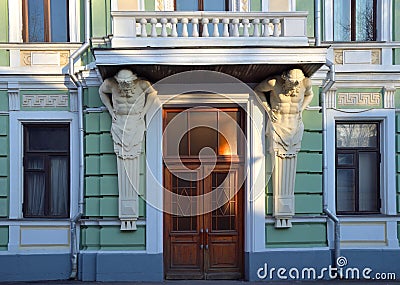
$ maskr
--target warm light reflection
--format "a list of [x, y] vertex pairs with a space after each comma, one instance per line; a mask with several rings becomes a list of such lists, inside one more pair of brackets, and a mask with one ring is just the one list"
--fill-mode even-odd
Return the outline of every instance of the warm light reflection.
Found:
[[227, 141], [224, 136], [220, 134], [219, 149], [218, 151], [219, 155], [232, 155], [232, 150], [230, 145]]

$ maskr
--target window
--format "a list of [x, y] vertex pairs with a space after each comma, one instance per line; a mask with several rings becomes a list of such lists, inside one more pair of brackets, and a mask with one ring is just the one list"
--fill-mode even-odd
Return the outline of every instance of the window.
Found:
[[23, 0], [23, 36], [24, 42], [69, 42], [68, 23], [68, 0]]
[[33, 124], [24, 124], [24, 196], [23, 211], [24, 217], [39, 217], [62, 218], [69, 217], [70, 200], [69, 195], [69, 183], [70, 179], [69, 154], [70, 144], [68, 124], [49, 124], [45, 125]]
[[376, 0], [334, 0], [334, 41], [376, 41]]
[[338, 214], [372, 213], [376, 213], [380, 212], [380, 193], [379, 189], [380, 181], [380, 157], [379, 122], [336, 122], [336, 210]]
[[228, 11], [229, 9], [229, 1], [227, 0], [175, 0], [175, 7], [176, 11]]

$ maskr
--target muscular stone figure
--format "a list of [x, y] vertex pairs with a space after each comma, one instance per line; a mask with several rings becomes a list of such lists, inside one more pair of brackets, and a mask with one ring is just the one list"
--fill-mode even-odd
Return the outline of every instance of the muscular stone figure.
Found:
[[148, 81], [140, 79], [129, 70], [121, 69], [114, 78], [107, 78], [102, 84], [99, 89], [100, 98], [108, 110], [112, 118], [111, 132], [114, 143], [114, 151], [117, 157], [119, 199], [119, 217], [121, 221], [121, 230], [135, 230], [138, 216], [139, 167], [139, 163], [145, 129], [145, 124], [144, 117], [151, 106], [154, 102], [157, 93]]
[[274, 158], [273, 182], [274, 194], [274, 215], [276, 219], [276, 227], [291, 227], [290, 219], [294, 214], [294, 189], [297, 159], [297, 154], [300, 150], [304, 127], [302, 120], [302, 112], [308, 106], [311, 101], [313, 96], [311, 80], [305, 77], [301, 69], [293, 69], [283, 73], [281, 76], [274, 76], [265, 80], [255, 87], [255, 92], [260, 98], [269, 117], [266, 132], [269, 139], [269, 150]]

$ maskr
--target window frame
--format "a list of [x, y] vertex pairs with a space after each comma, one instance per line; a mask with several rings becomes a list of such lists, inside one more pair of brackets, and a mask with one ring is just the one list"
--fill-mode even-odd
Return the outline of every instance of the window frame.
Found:
[[[351, 124], [375, 124], [377, 127], [377, 143], [376, 147], [337, 147], [337, 137], [335, 143], [335, 191], [336, 213], [342, 215], [354, 215], [373, 214], [377, 214], [381, 213], [381, 184], [380, 180], [381, 172], [381, 136], [380, 130], [381, 126], [380, 122], [375, 120], [369, 121], [346, 121], [337, 120], [335, 123], [335, 134], [337, 134], [337, 129], [338, 125]], [[375, 189], [377, 202], [376, 207], [377, 211], [360, 211], [359, 199], [360, 195], [359, 180], [359, 162], [358, 158], [360, 152], [372, 152], [377, 153], [377, 162], [376, 169], [379, 174], [377, 176], [377, 188]], [[338, 182], [337, 169], [355, 169], [355, 174], [354, 181], [355, 179], [354, 200], [354, 211], [338, 211], [337, 207], [338, 203], [338, 188], [337, 190]], [[354, 154], [354, 160], [352, 165], [345, 165], [339, 166], [338, 161], [338, 154]]]
[[[45, 218], [58, 219], [67, 218], [70, 216], [71, 190], [71, 162], [70, 147], [71, 135], [70, 124], [66, 123], [23, 123], [23, 181], [23, 205], [22, 210], [24, 218]], [[58, 216], [49, 214], [50, 210], [50, 204], [51, 192], [50, 185], [51, 173], [49, 163], [51, 156], [63, 157], [67, 157], [67, 167], [68, 171], [67, 180], [67, 187], [68, 191], [67, 198], [68, 198], [67, 205], [67, 214]], [[28, 173], [39, 172], [38, 170], [33, 170], [27, 169], [27, 159], [30, 155], [44, 158], [44, 170], [43, 170], [45, 177], [45, 198], [44, 215], [28, 215], [26, 206], [28, 203], [29, 196], [27, 184], [27, 177]], [[41, 127], [65, 128], [68, 134], [68, 146], [67, 151], [57, 151], [47, 150], [35, 151], [29, 150], [29, 138], [28, 140], [29, 131], [35, 128], [39, 128]]]
[[[51, 0], [43, 0], [44, 10], [44, 42], [55, 43], [51, 38], [51, 13], [50, 4]], [[23, 23], [22, 30], [22, 39], [24, 43], [29, 43], [29, 13], [28, 4], [29, 0], [22, 0], [22, 19]], [[70, 16], [69, 14], [70, 0], [66, 0], [66, 5], [65, 9], [67, 22], [66, 25], [66, 34], [67, 38], [65, 42], [70, 42], [71, 37], [70, 32]], [[36, 43], [35, 41], [30, 43]]]
[[[350, 27], [351, 25], [350, 32], [350, 40], [348, 41], [339, 40], [335, 40], [335, 34], [333, 31], [333, 38], [335, 42], [373, 42], [377, 41], [377, 10], [378, 6], [377, 4], [377, 0], [373, 0], [373, 39], [371, 40], [358, 40], [356, 39], [357, 33], [357, 12], [355, 8], [356, 5], [358, 0], [350, 0]], [[335, 16], [335, 11], [333, 11], [333, 24], [335, 25], [336, 21]], [[335, 9], [335, 6], [333, 2], [333, 9]]]

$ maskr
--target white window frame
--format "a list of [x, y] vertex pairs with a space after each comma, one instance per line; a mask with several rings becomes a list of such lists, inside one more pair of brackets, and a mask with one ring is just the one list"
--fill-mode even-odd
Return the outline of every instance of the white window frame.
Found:
[[[15, 43], [23, 43], [23, 39], [22, 35], [23, 25], [22, 4], [22, 0], [8, 0], [9, 29], [9, 41]], [[80, 42], [84, 39], [80, 39], [80, 14], [84, 11], [80, 11], [79, 0], [69, 0], [68, 14], [69, 28], [69, 42]]]
[[79, 189], [79, 174], [77, 170], [79, 169], [79, 143], [77, 115], [71, 112], [59, 111], [17, 111], [9, 113], [10, 135], [10, 143], [13, 147], [10, 148], [10, 180], [10, 205], [9, 219], [17, 219], [19, 220], [24, 219], [22, 209], [24, 188], [23, 190], [23, 159], [24, 151], [23, 128], [24, 123], [70, 123], [70, 218], [74, 217], [78, 210], [78, 200], [79, 194], [77, 189]]
[[366, 111], [361, 113], [360, 110], [347, 110], [344, 112], [333, 110], [327, 110], [327, 153], [328, 169], [326, 174], [328, 179], [328, 189], [325, 190], [328, 198], [328, 206], [331, 211], [336, 213], [336, 185], [335, 181], [336, 173], [335, 157], [336, 153], [336, 136], [335, 131], [336, 121], [380, 121], [380, 150], [382, 159], [380, 167], [381, 178], [380, 185], [381, 209], [381, 214], [392, 215], [396, 215], [396, 192], [395, 169], [395, 110], [375, 109]]
[[[392, 29], [392, 24], [391, 26], [392, 18], [392, 0], [377, 0], [377, 9], [376, 13], [377, 17], [376, 21], [377, 29], [377, 37], [375, 41], [391, 41]], [[333, 13], [334, 3], [333, 5], [334, 0], [325, 0], [323, 6], [324, 4], [324, 13], [323, 17], [324, 21], [324, 41], [334, 41], [334, 11]], [[349, 43], [358, 43], [350, 41]]]

